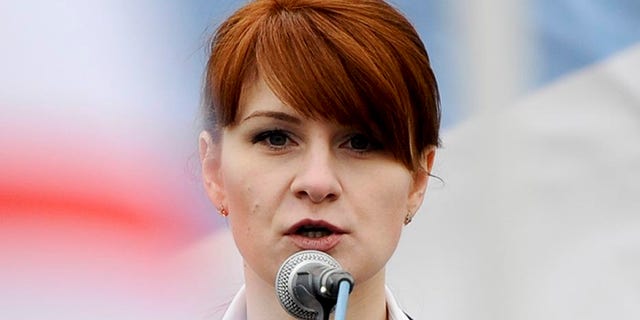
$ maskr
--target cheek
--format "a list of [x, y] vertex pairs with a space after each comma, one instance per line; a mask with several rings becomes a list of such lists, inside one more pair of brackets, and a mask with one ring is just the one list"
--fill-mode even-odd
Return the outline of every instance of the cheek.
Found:
[[251, 237], [260, 237], [261, 230], [266, 230], [270, 223], [272, 216], [274, 201], [277, 197], [274, 193], [277, 188], [277, 181], [270, 176], [271, 172], [260, 166], [260, 161], [247, 159], [246, 155], [243, 157], [234, 157], [224, 162], [222, 168], [224, 185], [225, 201], [230, 213], [228, 218], [231, 224], [232, 230], [236, 238], [246, 238], [249, 242]]
[[[247, 152], [236, 146], [238, 143], [231, 143], [231, 140], [225, 147], [221, 161], [221, 169], [225, 197], [229, 206], [246, 205], [250, 204], [243, 200], [255, 199], [254, 195], [259, 194], [259, 190], [256, 190], [256, 181], [262, 173], [258, 161], [251, 161], [247, 156]], [[238, 207], [233, 211], [238, 211]]]
[[392, 165], [384, 170], [379, 170], [367, 179], [363, 179], [352, 185], [352, 195], [356, 197], [354, 203], [357, 207], [358, 219], [366, 238], [377, 246], [381, 246], [387, 249], [395, 248], [404, 225], [404, 220], [408, 210], [408, 201], [412, 180], [409, 172]]
[[375, 181], [369, 181], [365, 199], [361, 200], [366, 206], [363, 212], [363, 219], [367, 220], [368, 229], [367, 234], [378, 247], [392, 252], [396, 247], [403, 229], [405, 217], [408, 211], [408, 199], [412, 178], [403, 170], [391, 170], [385, 174], [379, 174]]
[[402, 219], [407, 212], [409, 195], [411, 183], [411, 175], [404, 170], [392, 167], [387, 170], [379, 170], [375, 175], [369, 175], [368, 179], [357, 186], [356, 194], [361, 198], [360, 202], [367, 206], [369, 212], [376, 212], [376, 220], [386, 223]]
[[[228, 218], [233, 228], [234, 235], [238, 235], [250, 231], [250, 226], [246, 223], [252, 221], [249, 217], [252, 206], [255, 206], [256, 196], [260, 194], [251, 183], [255, 182], [249, 178], [255, 175], [253, 168], [248, 162], [241, 157], [234, 156], [233, 149], [226, 151], [222, 160], [220, 169], [222, 174], [224, 200], [224, 204], [229, 212]], [[239, 230], [239, 227], [247, 230]]]
[[237, 247], [244, 258], [251, 260], [254, 256], [260, 252], [260, 248], [256, 248], [255, 240], [262, 237], [258, 232], [262, 229], [258, 226], [266, 224], [265, 218], [259, 214], [260, 201], [257, 196], [260, 195], [259, 190], [255, 190], [246, 178], [245, 173], [241, 170], [227, 170], [227, 177], [225, 180], [225, 190], [226, 204], [229, 209], [229, 216], [227, 217], [233, 237]]
[[226, 164], [224, 168], [225, 193], [226, 203], [230, 207], [228, 219], [235, 244], [245, 263], [245, 267], [250, 269], [268, 282], [273, 283], [273, 278], [279, 267], [276, 263], [279, 252], [277, 233], [274, 228], [277, 209], [282, 197], [284, 181], [282, 172], [276, 172], [265, 167], [265, 163], [253, 158], [254, 161], [240, 161]]

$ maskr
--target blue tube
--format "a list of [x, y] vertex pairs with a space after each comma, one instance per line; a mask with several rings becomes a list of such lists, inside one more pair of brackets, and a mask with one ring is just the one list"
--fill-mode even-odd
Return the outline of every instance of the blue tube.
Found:
[[339, 289], [337, 301], [335, 312], [335, 320], [346, 320], [346, 314], [348, 301], [350, 290], [351, 285], [349, 281], [344, 280], [339, 283]]

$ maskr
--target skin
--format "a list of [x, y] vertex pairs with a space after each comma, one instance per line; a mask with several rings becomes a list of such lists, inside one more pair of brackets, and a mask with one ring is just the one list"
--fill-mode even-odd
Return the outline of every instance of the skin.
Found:
[[286, 105], [273, 93], [259, 76], [243, 93], [236, 123], [223, 129], [220, 139], [213, 139], [206, 130], [200, 134], [200, 153], [206, 190], [213, 203], [226, 208], [234, 240], [244, 260], [249, 319], [283, 319], [288, 317], [277, 301], [274, 289], [275, 274], [283, 261], [292, 254], [306, 248], [287, 234], [292, 226], [305, 219], [327, 222], [341, 230], [336, 244], [326, 251], [354, 276], [356, 285], [350, 299], [348, 319], [386, 319], [384, 287], [385, 266], [397, 246], [407, 213], [414, 214], [422, 202], [435, 152], [432, 148], [424, 153], [422, 166], [428, 170], [409, 171], [387, 151], [353, 128], [324, 120], [315, 120], [304, 117]]

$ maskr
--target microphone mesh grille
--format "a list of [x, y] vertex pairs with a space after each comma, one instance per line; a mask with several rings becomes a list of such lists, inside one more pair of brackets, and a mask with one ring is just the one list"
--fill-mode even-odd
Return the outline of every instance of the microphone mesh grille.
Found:
[[326, 253], [320, 251], [310, 250], [301, 251], [289, 257], [281, 266], [276, 276], [276, 291], [280, 302], [284, 309], [288, 311], [292, 315], [299, 319], [308, 320], [314, 320], [316, 316], [316, 312], [309, 311], [301, 306], [289, 290], [289, 285], [293, 270], [302, 262], [315, 262], [337, 268], [341, 268], [338, 262]]

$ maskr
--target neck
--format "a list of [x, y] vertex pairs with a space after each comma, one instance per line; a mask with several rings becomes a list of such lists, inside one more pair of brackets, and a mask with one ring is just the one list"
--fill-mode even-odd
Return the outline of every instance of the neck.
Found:
[[[347, 319], [363, 319], [382, 320], [387, 319], [387, 315], [385, 291], [385, 272], [384, 268], [375, 275], [363, 283], [356, 283], [354, 289], [350, 295], [347, 311]], [[261, 278], [249, 267], [245, 265], [245, 271], [244, 269], [246, 289], [247, 313], [247, 320], [271, 320], [294, 319], [281, 306], [275, 293], [274, 284], [266, 282]], [[332, 313], [331, 320], [335, 316]]]
[[244, 272], [246, 293], [247, 311], [247, 320], [270, 320], [293, 319], [281, 306], [278, 300], [275, 291], [274, 283], [268, 283], [261, 278], [249, 267], [245, 263]]

